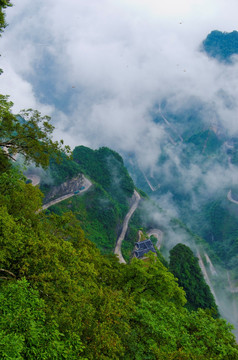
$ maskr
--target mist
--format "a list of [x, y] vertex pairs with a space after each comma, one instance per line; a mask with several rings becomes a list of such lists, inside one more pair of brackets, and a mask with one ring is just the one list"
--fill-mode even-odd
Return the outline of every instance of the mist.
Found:
[[[236, 19], [234, 14], [238, 7], [236, 1], [231, 1], [228, 10], [225, 1], [192, 2], [183, 0], [178, 7], [177, 2], [171, 0], [168, 5], [160, 5], [152, 1], [120, 1], [116, 4], [110, 0], [84, 2], [71, 0], [66, 3], [62, 1], [35, 1], [23, 0], [7, 11], [7, 20], [9, 24], [1, 40], [1, 66], [4, 70], [0, 86], [1, 93], [11, 94], [15, 113], [22, 108], [32, 107], [50, 115], [55, 128], [55, 136], [57, 140], [62, 138], [72, 147], [82, 144], [94, 148], [101, 146], [108, 146], [120, 152], [135, 154], [142, 169], [152, 172], [156, 166], [166, 135], [166, 128], [154, 122], [153, 108], [165, 100], [170, 111], [176, 113], [193, 106], [194, 99], [206, 106], [202, 121], [210, 125], [211, 119], [220, 125], [231, 135], [238, 134], [237, 110], [238, 88], [237, 80], [238, 70], [238, 60], [234, 59], [233, 66], [228, 66], [208, 57], [200, 51], [202, 42], [210, 31], [217, 29], [224, 31], [230, 31], [236, 28]], [[195, 169], [191, 169], [190, 173], [194, 175]]]

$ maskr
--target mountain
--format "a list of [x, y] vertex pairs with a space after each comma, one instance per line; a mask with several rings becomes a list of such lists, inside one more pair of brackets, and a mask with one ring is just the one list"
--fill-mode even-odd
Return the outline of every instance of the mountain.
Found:
[[[218, 115], [217, 110], [207, 103], [192, 99], [185, 108], [181, 108], [175, 112], [171, 108], [169, 103], [164, 101], [154, 114], [154, 122], [164, 127], [165, 135], [163, 140], [159, 145], [161, 150], [156, 163], [150, 168], [146, 168], [134, 153], [125, 154], [125, 163], [136, 184], [151, 197], [156, 204], [165, 210], [162, 214], [151, 208], [151, 213], [157, 221], [155, 227], [166, 228], [166, 246], [168, 250], [160, 249], [166, 254], [175, 245], [181, 242], [191, 247], [196, 255], [200, 253], [204, 268], [204, 275], [213, 289], [223, 316], [227, 318], [237, 326], [238, 322], [236, 311], [238, 304], [237, 292], [238, 278], [237, 247], [238, 235], [237, 231], [238, 225], [237, 184], [237, 143], [238, 139], [236, 134], [229, 134]], [[183, 229], [188, 229], [181, 235], [181, 229], [177, 228], [174, 232], [168, 215], [181, 221]], [[222, 90], [218, 95], [228, 112], [233, 106]], [[191, 233], [202, 241], [197, 247], [197, 240], [191, 239]]]
[[[136, 192], [134, 183], [128, 173], [119, 154], [105, 147], [95, 150], [81, 146], [77, 147], [69, 158], [70, 149], [61, 142], [54, 142], [51, 137], [53, 129], [49, 118], [33, 110], [22, 112], [20, 116], [14, 116], [8, 96], [0, 95], [0, 248], [0, 330], [1, 336], [0, 359], [74, 360], [79, 359], [142, 359], [238, 359], [238, 348], [230, 325], [217, 315], [215, 302], [204, 283], [197, 281], [194, 292], [194, 274], [186, 276], [187, 269], [198, 272], [198, 261], [203, 271], [204, 257], [209, 258], [206, 252], [202, 253], [199, 245], [206, 249], [207, 243], [188, 228], [182, 221], [166, 212], [141, 191]], [[162, 234], [168, 239], [173, 234], [188, 241], [193, 240], [198, 260], [192, 251], [180, 244], [171, 251], [171, 261], [169, 266], [160, 252], [148, 254], [144, 260], [132, 259], [123, 265], [112, 252], [121, 227], [128, 223], [133, 212], [132, 225], [128, 232], [131, 246], [140, 226], [140, 239], [146, 237], [148, 229], [163, 220], [160, 229], [153, 228], [148, 235], [153, 234], [152, 240], [161, 246]], [[209, 304], [194, 303], [191, 299], [195, 291], [205, 293], [205, 297], [211, 300]], [[3, 9], [11, 5], [8, 0], [1, 0], [0, 5], [0, 32], [6, 25]], [[197, 140], [191, 135], [191, 148], [204, 142], [204, 135], [199, 133]], [[220, 146], [214, 146], [213, 138], [208, 150], [219, 154]], [[184, 142], [178, 132], [171, 143]], [[186, 294], [178, 284], [179, 280], [184, 286], [191, 281]], [[169, 146], [160, 160], [162, 164], [169, 155]], [[184, 268], [177, 271], [182, 256]], [[169, 126], [170, 136], [174, 133], [174, 127]], [[152, 191], [157, 191], [159, 187], [150, 186]], [[149, 185], [149, 180], [144, 172], [145, 181]], [[138, 202], [132, 201], [136, 193]], [[171, 171], [178, 173], [175, 165]], [[22, 166], [29, 179], [21, 171]], [[170, 270], [178, 276], [178, 282]], [[189, 301], [186, 308], [186, 295]], [[212, 273], [212, 264], [210, 259], [210, 269]], [[205, 132], [205, 138], [211, 135]]]
[[[119, 206], [116, 200], [121, 191], [128, 195], [128, 184], [133, 184], [123, 164], [119, 155], [107, 148], [96, 151], [82, 149], [94, 157], [99, 153], [104, 159], [102, 166], [106, 172], [102, 184], [107, 185], [108, 192], [92, 178], [93, 185], [83, 194], [78, 193], [58, 204], [61, 215], [56, 215], [53, 211], [39, 212], [41, 194], [38, 188], [26, 183], [18, 171], [13, 169], [0, 173], [1, 205], [0, 215], [1, 225], [1, 285], [1, 319], [0, 324], [2, 344], [0, 351], [1, 358], [37, 359], [131, 359], [135, 357], [139, 359], [169, 359], [177, 357], [199, 359], [217, 359], [222, 350], [222, 357], [238, 359], [238, 349], [229, 327], [223, 319], [214, 319], [210, 313], [201, 309], [195, 311], [187, 310], [184, 306], [186, 302], [184, 291], [179, 287], [172, 273], [152, 254], [147, 256], [147, 261], [133, 259], [128, 265], [120, 264], [114, 255], [103, 256], [92, 242], [88, 240], [81, 226], [90, 226], [94, 219], [104, 227], [109, 226], [112, 230], [111, 218], [102, 213], [103, 209], [109, 212]], [[114, 171], [108, 171], [112, 165], [113, 170], [121, 168], [116, 174], [122, 179], [117, 184], [124, 184], [125, 188], [119, 187], [119, 193], [115, 193], [116, 185], [110, 194]], [[95, 177], [103, 175], [99, 164]], [[89, 172], [92, 164], [85, 157]], [[81, 156], [81, 165], [83, 168], [83, 156]], [[92, 230], [87, 227], [88, 235]], [[72, 168], [71, 159], [68, 166]], [[121, 211], [125, 210], [125, 202]]]
[[214, 30], [209, 34], [203, 42], [202, 47], [203, 51], [209, 56], [216, 59], [221, 62], [228, 63], [232, 63], [232, 56], [238, 54], [238, 33], [237, 31], [229, 32], [231, 33], [226, 32], [222, 32], [217, 30]]

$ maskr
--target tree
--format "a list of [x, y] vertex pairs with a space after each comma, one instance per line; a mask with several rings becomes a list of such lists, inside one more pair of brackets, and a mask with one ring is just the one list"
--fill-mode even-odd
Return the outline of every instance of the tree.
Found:
[[[54, 142], [51, 137], [54, 128], [50, 123], [50, 117], [46, 116], [41, 116], [40, 112], [30, 109], [21, 112], [19, 116], [14, 116], [11, 112], [12, 102], [8, 102], [8, 96], [0, 95], [0, 139], [1, 157], [7, 159], [16, 159], [13, 157], [19, 154], [23, 155], [26, 163], [33, 161], [35, 162], [36, 166], [41, 166], [45, 168], [49, 165], [49, 156], [58, 156], [62, 150], [63, 140]], [[71, 149], [67, 146], [63, 149], [67, 152]]]
[[44, 301], [40, 299], [39, 292], [32, 289], [26, 280], [23, 279], [16, 282], [10, 282], [1, 288], [0, 299], [0, 356], [2, 360], [13, 359], [17, 360], [30, 359], [46, 360], [59, 359], [79, 359], [73, 354], [80, 354], [83, 349], [80, 339], [78, 337], [77, 347], [71, 351], [74, 346], [71, 342], [67, 342], [59, 331], [57, 323], [47, 318], [46, 306]]
[[3, 30], [6, 26], [5, 18], [5, 14], [3, 10], [3, 9], [7, 9], [6, 8], [13, 5], [10, 2], [10, 0], [0, 0], [0, 33], [4, 31]]
[[[7, 26], [5, 20], [5, 12], [3, 10], [8, 7], [12, 5], [9, 0], [0, 0], [0, 37], [1, 35], [1, 34], [6, 26]], [[2, 69], [0, 69], [0, 74], [2, 73]]]
[[170, 270], [178, 280], [179, 285], [184, 288], [187, 296], [187, 308], [191, 310], [196, 310], [199, 308], [207, 309], [205, 308], [214, 309], [214, 315], [218, 317], [218, 310], [213, 296], [208, 285], [206, 284], [204, 279], [200, 268], [198, 262], [198, 258], [195, 257], [191, 249], [185, 245], [180, 243], [175, 246], [170, 252]]

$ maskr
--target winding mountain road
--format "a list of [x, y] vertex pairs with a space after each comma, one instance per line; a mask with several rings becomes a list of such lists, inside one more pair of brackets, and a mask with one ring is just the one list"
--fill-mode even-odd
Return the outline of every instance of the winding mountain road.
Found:
[[149, 237], [153, 235], [156, 239], [157, 237], [157, 241], [156, 246], [159, 251], [162, 244], [163, 238], [163, 232], [159, 229], [151, 229], [151, 231], [150, 229], [148, 233], [147, 231], [148, 238]]
[[[44, 210], [48, 208], [53, 205], [54, 205], [58, 203], [75, 195], [75, 193], [73, 192], [68, 194], [67, 194], [51, 201], [43, 205], [40, 211]], [[92, 185], [91, 181], [88, 179], [83, 175], [83, 181], [82, 186], [84, 186], [84, 189], [82, 190], [80, 190], [79, 195], [87, 191]]]
[[159, 189], [160, 188], [160, 184], [158, 184], [158, 185], [154, 187], [151, 183], [146, 175], [142, 169], [141, 171], [148, 185], [153, 192]]
[[39, 184], [40, 182], [40, 177], [37, 175], [29, 174], [31, 175], [26, 175], [27, 178], [32, 181], [32, 185], [35, 186]]
[[[168, 120], [163, 114], [161, 110], [161, 108], [159, 108], [159, 113], [166, 124], [172, 131], [172, 132], [177, 135], [182, 143], [184, 141], [181, 135], [179, 134], [174, 125], [171, 124]], [[173, 144], [176, 144], [176, 140], [175, 142], [174, 140], [170, 135], [169, 137], [170, 139]]]
[[236, 204], [238, 204], [238, 201], [234, 200], [232, 197], [232, 191], [230, 190], [227, 195], [227, 199], [232, 202]]
[[122, 263], [126, 264], [126, 262], [122, 255], [121, 250], [121, 246], [128, 228], [128, 226], [130, 219], [137, 208], [141, 199], [140, 196], [136, 190], [134, 190], [134, 193], [132, 199], [132, 203], [128, 212], [126, 216], [125, 217], [122, 228], [122, 230], [117, 240], [116, 246], [114, 252], [118, 257], [119, 258], [119, 262]]
[[213, 275], [217, 275], [217, 273], [210, 258], [206, 252], [204, 252], [204, 254], [206, 261], [209, 266], [211, 274]]

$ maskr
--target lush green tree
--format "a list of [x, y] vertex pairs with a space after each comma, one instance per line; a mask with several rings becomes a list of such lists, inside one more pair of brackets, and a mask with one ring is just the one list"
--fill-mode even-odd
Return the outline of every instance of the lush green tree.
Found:
[[73, 151], [73, 159], [80, 165], [81, 169], [95, 181], [101, 185], [111, 196], [122, 204], [127, 205], [128, 201], [128, 198], [132, 196], [134, 189], [134, 185], [132, 180], [128, 173], [128, 172], [124, 165], [122, 157], [116, 152], [106, 147], [102, 147], [95, 151], [89, 148], [82, 146], [77, 146]]
[[47, 318], [45, 302], [40, 298], [39, 293], [35, 290], [31, 289], [26, 280], [23, 279], [16, 282], [12, 281], [8, 282], [5, 286], [1, 286], [0, 299], [0, 356], [3, 360], [12, 359], [16, 360], [25, 359], [40, 359], [44, 360], [61, 359], [76, 359], [73, 353], [74, 352], [79, 354], [84, 350], [79, 338], [77, 346], [73, 351], [74, 344], [64, 341], [63, 335], [59, 332], [57, 323]]
[[141, 296], [145, 298], [159, 300], [165, 299], [175, 303], [179, 306], [183, 306], [186, 302], [185, 295], [181, 288], [180, 289], [173, 275], [158, 259], [155, 254], [151, 253], [146, 261], [144, 262], [135, 258], [132, 261], [125, 273], [125, 277], [124, 282], [126, 291], [137, 294], [137, 297]]
[[[206, 312], [191, 313], [182, 307], [186, 301], [184, 292], [178, 285], [174, 277], [152, 253], [145, 262], [135, 259], [128, 265], [120, 264], [114, 255], [103, 257], [95, 246], [87, 240], [76, 218], [70, 213], [59, 216], [52, 214], [47, 216], [43, 213], [31, 215], [27, 208], [35, 209], [33, 204], [38, 201], [39, 191], [18, 178], [7, 183], [3, 173], [0, 215], [0, 258], [1, 304], [8, 319], [15, 318], [20, 320], [11, 322], [13, 328], [8, 329], [5, 314], [2, 318], [0, 349], [2, 357], [14, 358], [71, 359], [85, 358], [90, 359], [181, 359], [224, 359], [237, 359], [237, 351], [234, 338], [224, 321], [213, 320]], [[17, 205], [20, 198], [23, 203], [29, 201], [28, 206], [20, 211]], [[22, 284], [14, 279], [20, 279], [25, 276], [30, 285]], [[9, 199], [16, 202], [16, 210], [11, 205]], [[33, 189], [29, 200], [27, 187]], [[44, 350], [39, 354], [39, 346]]]
[[[13, 159], [18, 154], [23, 154], [26, 163], [33, 162], [38, 166], [47, 167], [49, 164], [49, 156], [59, 156], [62, 149], [63, 141], [58, 142], [54, 142], [51, 137], [54, 128], [50, 123], [50, 118], [47, 116], [42, 116], [38, 111], [30, 109], [26, 111], [22, 111], [20, 116], [14, 116], [11, 111], [12, 103], [8, 101], [8, 97], [6, 96], [0, 95], [0, 140], [1, 158]], [[69, 148], [67, 146], [63, 149], [67, 152], [69, 152]]]
[[179, 285], [185, 290], [188, 303], [187, 304], [187, 308], [190, 309], [195, 310], [199, 308], [207, 309], [213, 309], [214, 313], [214, 317], [218, 315], [218, 310], [213, 296], [208, 285], [206, 283], [203, 277], [200, 267], [198, 263], [198, 258], [195, 257], [192, 251], [189, 247], [185, 245], [180, 243], [175, 246], [170, 252], [170, 263], [169, 268], [170, 270], [178, 280]]
[[123, 222], [125, 213], [121, 209], [120, 204], [116, 201], [98, 184], [94, 184], [94, 186], [86, 193], [80, 196], [76, 196], [56, 205], [52, 206], [49, 211], [51, 211], [60, 215], [71, 210], [75, 215], [79, 221], [87, 237], [93, 242], [94, 242], [103, 254], [112, 253], [115, 246], [118, 229], [118, 225]]
[[0, 32], [2, 32], [6, 26], [5, 18], [5, 14], [4, 9], [5, 9], [10, 6], [12, 6], [12, 5], [9, 0], [0, 0]]
[[142, 298], [140, 302], [137, 306], [136, 312], [132, 314], [131, 328], [133, 329], [128, 338], [128, 346], [125, 359], [131, 359], [142, 360], [147, 359], [184, 360], [231, 359], [238, 359], [238, 351], [234, 336], [230, 331], [231, 327], [223, 320], [217, 319], [213, 319], [206, 311], [202, 310], [195, 312], [190, 312], [183, 308], [177, 308], [174, 303], [163, 301]]

